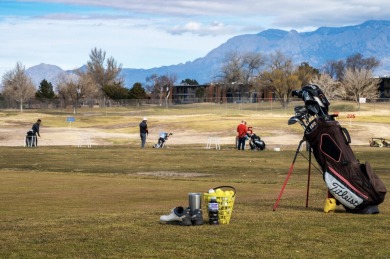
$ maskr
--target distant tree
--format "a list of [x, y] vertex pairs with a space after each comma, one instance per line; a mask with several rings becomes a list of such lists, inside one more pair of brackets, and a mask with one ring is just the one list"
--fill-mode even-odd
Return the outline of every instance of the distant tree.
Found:
[[145, 89], [143, 88], [141, 83], [138, 82], [133, 85], [133, 86], [129, 91], [129, 98], [132, 99], [146, 99], [147, 94], [146, 93]]
[[314, 76], [318, 76], [320, 72], [319, 71], [319, 70], [309, 65], [310, 64], [306, 62], [302, 62], [298, 67], [297, 69], [297, 73], [298, 77], [301, 82], [302, 86], [308, 85], [309, 84], [312, 77]]
[[381, 79], [373, 78], [371, 70], [365, 69], [366, 68], [360, 69], [355, 69], [347, 68], [342, 79], [342, 83], [345, 88], [347, 98], [354, 100], [357, 104], [360, 110], [360, 98], [366, 98], [370, 99], [373, 98], [377, 98], [379, 94], [378, 91], [378, 86]]
[[242, 55], [242, 63], [243, 61], [242, 67], [242, 71], [241, 73], [243, 77], [243, 83], [247, 85], [250, 85], [255, 75], [259, 73], [259, 69], [265, 64], [265, 59], [261, 54], [253, 52], [247, 52]]
[[314, 84], [320, 87], [326, 97], [331, 100], [335, 100], [345, 98], [345, 88], [342, 86], [340, 82], [333, 80], [333, 78], [329, 75], [324, 73], [322, 74], [313, 76], [310, 81], [310, 84]]
[[345, 67], [345, 62], [342, 60], [329, 60], [331, 61], [327, 61], [323, 68], [323, 73], [326, 74], [330, 75], [333, 79], [338, 80], [341, 78], [342, 78]]
[[87, 73], [95, 84], [105, 99], [106, 95], [104, 90], [109, 86], [119, 85], [117, 84], [123, 85], [123, 79], [118, 76], [122, 70], [121, 65], [118, 65], [116, 60], [112, 57], [106, 58], [106, 52], [100, 49], [94, 48], [89, 55], [90, 59], [87, 63]]
[[80, 70], [76, 70], [75, 74], [66, 75], [62, 75], [59, 79], [59, 84], [58, 82], [57, 88], [58, 96], [65, 101], [71, 101], [74, 109], [73, 113], [75, 114], [77, 113], [77, 109], [80, 104], [80, 100], [82, 100], [88, 97], [94, 97], [98, 94], [98, 90], [92, 80], [88, 74]]
[[260, 73], [258, 77], [259, 82], [258, 83], [262, 88], [267, 89], [272, 89], [275, 95], [278, 99], [281, 104], [283, 108], [287, 108], [291, 100], [291, 94], [292, 90], [298, 89], [301, 87], [302, 83], [299, 78], [298, 74], [297, 69], [293, 67], [292, 59], [287, 57], [279, 51], [271, 54], [269, 60], [268, 69]]
[[223, 84], [228, 85], [237, 85], [243, 81], [243, 76], [242, 69], [243, 65], [242, 58], [238, 52], [230, 52], [226, 54], [225, 59], [222, 65], [221, 69], [221, 73], [220, 77]]
[[347, 57], [346, 62], [346, 68], [349, 68], [353, 70], [361, 70], [363, 69], [367, 70], [371, 70], [371, 71], [378, 67], [380, 65], [380, 61], [378, 60], [374, 57], [363, 58], [363, 55], [359, 53], [352, 55]]
[[194, 85], [198, 85], [200, 84], [196, 81], [198, 80], [192, 79], [184, 79], [186, 80], [182, 80], [180, 84]]
[[349, 68], [353, 70], [357, 69], [358, 70], [364, 69], [372, 71], [380, 65], [380, 61], [373, 57], [363, 58], [363, 54], [357, 53], [347, 57], [345, 60], [335, 60], [327, 61], [323, 69], [323, 72], [328, 74], [334, 79], [339, 81], [343, 78], [345, 70]]
[[25, 67], [19, 62], [18, 62], [13, 70], [8, 71], [3, 75], [2, 82], [3, 89], [2, 90], [2, 94], [6, 97], [19, 103], [20, 107], [20, 112], [23, 112], [23, 104], [25, 103], [34, 97], [36, 90], [31, 78], [26, 75], [25, 71]]
[[151, 94], [152, 99], [159, 99], [160, 101], [160, 105], [162, 104], [162, 100], [165, 99], [165, 104], [168, 105], [168, 100], [171, 94], [172, 88], [177, 79], [177, 77], [175, 74], [159, 76], [155, 74], [152, 75], [146, 78], [147, 83], [148, 83], [146, 87], [147, 89]]
[[52, 83], [44, 79], [45, 80], [42, 80], [36, 93], [35, 92], [35, 97], [42, 100], [45, 99], [53, 99], [56, 97], [55, 92], [54, 92]]
[[114, 100], [127, 99], [129, 98], [129, 94], [128, 89], [122, 86], [122, 84], [118, 82], [114, 82], [110, 85], [107, 85], [103, 87], [103, 90], [106, 96]]
[[241, 53], [233, 51], [226, 54], [225, 59], [221, 68], [220, 82], [227, 89], [238, 89], [242, 96], [245, 92], [249, 92], [250, 88], [255, 85], [255, 75], [259, 73], [260, 68], [264, 65], [265, 61], [262, 55], [258, 53], [252, 52]]

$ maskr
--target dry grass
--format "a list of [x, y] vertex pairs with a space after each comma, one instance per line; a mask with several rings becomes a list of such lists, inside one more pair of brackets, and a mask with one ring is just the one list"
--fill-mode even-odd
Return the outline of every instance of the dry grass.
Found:
[[[205, 150], [203, 144], [171, 145], [166, 149], [139, 149], [139, 137], [125, 144], [123, 139], [113, 139], [114, 146], [94, 146], [90, 148], [79, 148], [68, 146], [41, 146], [37, 148], [0, 147], [0, 258], [212, 258], [390, 258], [388, 243], [390, 219], [390, 204], [387, 199], [381, 206], [379, 215], [350, 215], [340, 206], [335, 213], [326, 214], [322, 211], [327, 191], [320, 173], [312, 168], [309, 207], [305, 207], [307, 173], [308, 163], [302, 156], [298, 157], [295, 167], [277, 211], [271, 211], [295, 154], [296, 142], [284, 147], [281, 152], [273, 152], [271, 148], [262, 152], [237, 151], [230, 145], [223, 145], [221, 150]], [[224, 136], [234, 136], [234, 129], [240, 119], [246, 118], [264, 138], [288, 132], [285, 137], [302, 133], [301, 128], [288, 126], [286, 118], [292, 117], [292, 111], [269, 107], [269, 102], [260, 104], [224, 105], [197, 104], [171, 107], [148, 107], [101, 109], [80, 109], [76, 119], [77, 127], [102, 132], [137, 133], [140, 118], [148, 115], [152, 132], [163, 130], [174, 132], [173, 139], [180, 133], [212, 132]], [[188, 192], [203, 192], [221, 185], [235, 186], [237, 193], [231, 224], [214, 227], [207, 224], [193, 227], [159, 225], [159, 217], [179, 205], [188, 206]], [[0, 120], [3, 129], [9, 129], [12, 133], [0, 135], [0, 140], [9, 138], [16, 127], [30, 127], [37, 117], [43, 118], [43, 132], [52, 128], [67, 129], [66, 116], [72, 116], [71, 110], [45, 112], [25, 112], [1, 111]], [[356, 112], [357, 117], [349, 128], [354, 136], [365, 129], [362, 124], [380, 122], [382, 128], [390, 123], [388, 107], [381, 104], [367, 104], [358, 112], [352, 103], [336, 103], [330, 108], [341, 112], [340, 122], [347, 125], [346, 113]], [[356, 155], [362, 162], [368, 160], [386, 185], [390, 186], [389, 148], [371, 148], [352, 146]], [[205, 205], [202, 203], [206, 220]]]
[[[213, 257], [224, 258], [346, 258], [389, 258], [388, 242], [390, 205], [387, 200], [380, 207], [381, 215], [359, 215], [347, 214], [340, 206], [335, 213], [327, 214], [322, 212], [326, 191], [321, 175], [313, 168], [311, 183], [309, 207], [305, 209], [307, 161], [299, 155], [292, 175], [278, 209], [273, 213], [272, 209], [294, 155], [294, 151], [272, 152], [243, 152], [224, 147], [220, 151], [204, 149], [198, 146], [179, 146], [161, 150], [151, 149], [139, 150], [138, 146], [130, 146], [82, 148], [62, 147], [40, 147], [35, 149], [0, 147], [1, 156], [0, 187], [0, 257], [5, 258], [170, 258], [174, 257], [197, 258]], [[203, 192], [220, 185], [229, 185], [237, 188], [237, 197], [230, 225], [185, 227], [162, 225], [158, 223], [160, 215], [166, 214], [175, 206], [188, 204], [187, 193], [192, 192]], [[390, 173], [387, 160], [390, 149], [357, 148], [356, 153], [361, 160], [369, 160], [386, 185], [390, 184]], [[182, 177], [183, 173], [192, 176], [195, 172], [208, 175], [197, 177]], [[157, 174], [140, 174], [153, 171]], [[160, 172], [172, 172], [171, 176]]]

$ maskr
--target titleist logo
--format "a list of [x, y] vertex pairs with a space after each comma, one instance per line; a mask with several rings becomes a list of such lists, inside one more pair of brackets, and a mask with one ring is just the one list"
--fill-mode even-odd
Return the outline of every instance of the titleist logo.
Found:
[[360, 203], [359, 201], [354, 199], [350, 193], [349, 193], [350, 191], [343, 186], [336, 182], [333, 182], [332, 185], [333, 187], [328, 190], [334, 195], [339, 197], [345, 201], [350, 204], [354, 207], [358, 206]]

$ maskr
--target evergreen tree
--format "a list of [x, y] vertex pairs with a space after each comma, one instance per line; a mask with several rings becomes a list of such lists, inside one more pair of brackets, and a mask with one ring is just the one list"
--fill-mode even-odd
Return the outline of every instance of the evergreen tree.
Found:
[[111, 85], [107, 85], [103, 87], [103, 91], [105, 95], [114, 100], [127, 99], [128, 99], [129, 95], [128, 96], [128, 91], [125, 87], [124, 88], [120, 82], [115, 82]]
[[133, 86], [129, 91], [130, 100], [131, 99], [146, 99], [146, 92], [144, 88], [143, 88], [141, 83], [138, 82], [133, 85]]
[[54, 99], [56, 96], [54, 92], [52, 83], [44, 79], [44, 80], [41, 81], [39, 88], [35, 94], [35, 97], [39, 99]]
[[181, 81], [181, 84], [194, 85], [198, 85], [200, 84], [196, 81], [198, 80], [192, 79], [188, 79], [188, 78], [186, 79]]

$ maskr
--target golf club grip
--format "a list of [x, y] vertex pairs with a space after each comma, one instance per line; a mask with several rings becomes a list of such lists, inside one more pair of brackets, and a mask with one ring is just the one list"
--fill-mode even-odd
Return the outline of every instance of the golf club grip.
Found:
[[350, 144], [351, 143], [351, 139], [348, 131], [346, 128], [341, 127], [341, 129], [345, 138], [346, 138], [347, 144]]
[[230, 186], [219, 186], [212, 189], [214, 189], [215, 190], [221, 188], [229, 188], [233, 189], [234, 193], [233, 197], [234, 196], [236, 195], [236, 189], [234, 187]]

